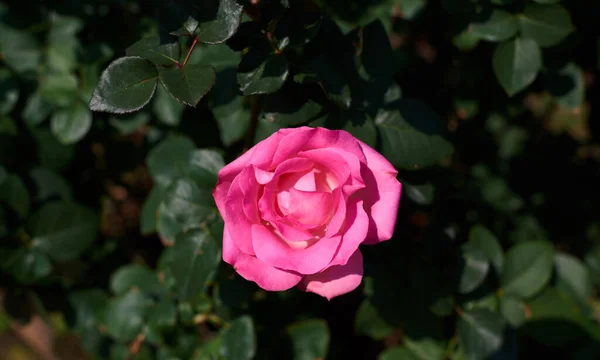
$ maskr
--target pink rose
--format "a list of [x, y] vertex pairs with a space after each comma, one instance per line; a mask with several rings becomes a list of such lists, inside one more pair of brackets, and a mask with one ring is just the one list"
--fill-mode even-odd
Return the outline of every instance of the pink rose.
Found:
[[213, 195], [225, 224], [223, 240], [223, 260], [234, 267], [241, 276], [256, 283], [265, 290], [280, 291], [296, 286], [303, 290], [316, 293], [329, 299], [353, 290], [361, 283], [363, 272], [362, 257], [359, 244], [373, 244], [390, 239], [393, 234], [401, 192], [401, 185], [396, 178], [397, 171], [383, 156], [345, 131], [303, 127], [280, 130], [255, 146], [220, 171]]

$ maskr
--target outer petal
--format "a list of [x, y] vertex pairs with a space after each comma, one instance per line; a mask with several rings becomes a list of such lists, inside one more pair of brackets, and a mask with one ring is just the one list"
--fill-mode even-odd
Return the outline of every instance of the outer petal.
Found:
[[363, 207], [363, 201], [351, 200], [347, 205], [346, 223], [342, 232], [342, 240], [339, 248], [334, 258], [330, 264], [330, 266], [339, 265], [345, 265], [357, 250], [359, 246], [365, 239], [368, 233], [370, 221], [368, 216]]
[[298, 284], [302, 277], [301, 275], [296, 273], [282, 270], [272, 267], [264, 263], [255, 257], [246, 254], [240, 251], [235, 245], [230, 236], [227, 226], [225, 226], [223, 234], [223, 260], [232, 265], [237, 272], [246, 280], [253, 281], [262, 288], [269, 291], [281, 291], [289, 289]]
[[253, 223], [260, 223], [260, 218], [257, 205], [258, 201], [259, 186], [254, 177], [254, 171], [252, 166], [245, 168], [234, 180], [227, 195], [222, 214], [225, 222], [229, 229], [230, 234], [237, 247], [246, 254], [254, 255], [254, 251], [252, 247], [252, 240], [250, 236], [250, 230]]
[[319, 149], [331, 147], [341, 148], [345, 150], [353, 153], [358, 157], [360, 161], [366, 162], [365, 157], [358, 142], [352, 135], [345, 131], [339, 130], [330, 130], [319, 127], [315, 128], [303, 127], [292, 130], [281, 131], [277, 132], [283, 135], [272, 162], [276, 164], [284, 160], [295, 156], [298, 152], [313, 149]]
[[390, 239], [394, 231], [398, 210], [402, 187], [401, 183], [396, 179], [397, 171], [383, 156], [367, 145], [359, 141], [360, 144], [367, 160], [367, 166], [362, 165], [361, 174], [367, 188], [358, 191], [362, 192], [360, 196], [365, 202], [365, 209], [370, 217], [369, 233], [364, 243], [367, 244], [373, 244]]
[[339, 246], [341, 240], [341, 236], [321, 239], [311, 246], [304, 249], [300, 249], [292, 248], [264, 225], [252, 225], [252, 238], [254, 250], [257, 258], [270, 265], [282, 269], [297, 272], [301, 274], [313, 274], [323, 270], [332, 260]]
[[304, 277], [298, 286], [301, 290], [318, 294], [330, 300], [334, 297], [350, 292], [357, 288], [361, 284], [363, 273], [363, 263], [362, 254], [357, 249], [345, 265], [333, 266], [317, 274], [309, 275]]

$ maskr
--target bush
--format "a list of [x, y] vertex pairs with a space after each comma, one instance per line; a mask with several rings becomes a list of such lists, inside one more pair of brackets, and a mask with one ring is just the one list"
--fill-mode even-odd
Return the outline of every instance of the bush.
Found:
[[[597, 3], [550, 0], [354, 0], [182, 0], [38, 1], [0, 2], [0, 285], [4, 310], [0, 314], [1, 340], [14, 333], [42, 357], [116, 359], [485, 359], [507, 359], [552, 356], [579, 359], [596, 359], [600, 347], [599, 306], [600, 264], [599, 179], [600, 147], [594, 117], [597, 91]], [[303, 125], [345, 130], [382, 153], [398, 170], [403, 192], [393, 239], [363, 249], [365, 275], [359, 289], [331, 300], [296, 289], [271, 293], [242, 278], [221, 257], [223, 222], [211, 195], [220, 168], [278, 130]], [[55, 342], [41, 346], [25, 334], [22, 325], [41, 321], [47, 331], [35, 335]], [[0, 354], [10, 359], [17, 351], [7, 346]]]

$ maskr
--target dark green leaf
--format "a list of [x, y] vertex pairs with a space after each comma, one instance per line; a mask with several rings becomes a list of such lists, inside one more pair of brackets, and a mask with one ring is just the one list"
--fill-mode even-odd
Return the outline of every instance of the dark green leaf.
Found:
[[69, 145], [61, 144], [49, 130], [41, 129], [34, 132], [34, 135], [37, 141], [37, 154], [42, 166], [52, 169], [57, 170], [64, 168], [71, 160], [73, 158], [75, 149], [73, 145]]
[[339, 104], [345, 108], [349, 108], [351, 101], [351, 97], [350, 88], [340, 71], [339, 67], [334, 64], [322, 55], [315, 57], [311, 57], [306, 63], [302, 72], [294, 76], [293, 81], [300, 83], [318, 83], [324, 90], [329, 98], [333, 101]]
[[173, 247], [173, 251], [172, 258], [168, 265], [176, 281], [177, 287], [178, 295], [181, 300], [191, 300], [204, 291], [208, 283], [213, 277], [217, 267], [220, 262], [221, 254], [219, 246], [214, 239], [206, 234], [202, 231], [191, 231], [186, 234], [177, 238]]
[[52, 170], [42, 167], [32, 168], [29, 174], [36, 186], [36, 200], [40, 201], [44, 201], [49, 199], [58, 198], [62, 200], [71, 200], [72, 197], [71, 190], [69, 183], [57, 173]]
[[0, 203], [2, 203], [21, 217], [22, 219], [28, 214], [30, 206], [30, 195], [22, 180], [17, 175], [9, 175], [0, 185]]
[[164, 297], [152, 310], [151, 314], [148, 318], [148, 325], [154, 328], [159, 328], [171, 327], [175, 325], [176, 323], [177, 310], [173, 302], [174, 301], [167, 297]]
[[589, 271], [581, 261], [575, 257], [564, 253], [557, 253], [554, 260], [556, 268], [558, 281], [556, 285], [558, 289], [563, 290], [584, 305], [591, 297], [593, 292], [593, 285]]
[[[214, 44], [222, 43], [231, 37], [236, 31], [240, 24], [243, 7], [235, 0], [220, 0], [218, 10], [216, 15], [216, 19], [200, 23], [197, 30], [198, 36], [198, 40], [205, 43]], [[210, 0], [210, 2], [215, 2], [214, 0]]]
[[158, 66], [167, 66], [172, 65], [178, 62], [181, 55], [181, 48], [179, 43], [174, 37], [172, 42], [162, 43], [160, 37], [156, 35], [144, 37], [140, 40], [126, 49], [126, 56], [138, 56], [146, 59]]
[[489, 231], [488, 229], [481, 225], [476, 225], [471, 228], [469, 235], [469, 243], [483, 252], [486, 257], [492, 264], [499, 275], [502, 270], [504, 262], [504, 254], [501, 246], [494, 234]]
[[173, 136], [165, 140], [153, 148], [146, 159], [150, 174], [155, 182], [161, 186], [166, 187], [173, 181], [178, 178], [185, 176], [190, 153], [196, 148], [194, 144], [189, 138], [181, 136]]
[[130, 56], [120, 58], [112, 62], [102, 74], [90, 101], [90, 109], [94, 111], [102, 111], [116, 113], [124, 113], [136, 111], [146, 105], [150, 100], [155, 91], [157, 84], [158, 74], [154, 65], [143, 58]]
[[235, 96], [233, 101], [213, 108], [213, 113], [219, 127], [221, 139], [224, 145], [229, 146], [235, 142], [243, 138], [247, 131], [250, 125], [250, 111], [244, 104], [244, 98], [240, 96]]
[[0, 23], [0, 52], [2, 55], [2, 61], [11, 68], [20, 73], [31, 71], [35, 71], [39, 64], [41, 58], [40, 47], [33, 35], [23, 31], [17, 30]]
[[18, 134], [18, 129], [14, 121], [11, 117], [7, 116], [0, 116], [0, 135], [15, 136], [19, 135]]
[[458, 287], [458, 292], [465, 294], [473, 291], [480, 285], [482, 284], [486, 277], [489, 269], [489, 264], [488, 259], [482, 250], [470, 244], [464, 244], [461, 248], [461, 263], [462, 267]]
[[31, 245], [33, 249], [46, 253], [53, 259], [57, 261], [66, 261], [75, 259], [93, 243], [97, 236], [98, 223], [98, 219], [95, 213], [87, 208], [77, 204], [66, 202], [54, 202], [48, 203], [43, 206], [33, 214], [28, 223], [32, 239]]
[[517, 33], [518, 27], [518, 22], [517, 17], [510, 13], [503, 10], [495, 9], [490, 15], [490, 17], [483, 22], [476, 22], [469, 25], [470, 32], [477, 37], [484, 40], [497, 42], [504, 41], [512, 37]]
[[140, 222], [140, 230], [142, 234], [147, 235], [156, 231], [156, 226], [158, 215], [158, 209], [160, 205], [163, 201], [165, 197], [166, 189], [158, 185], [155, 185], [146, 199], [143, 206], [142, 211]]
[[188, 61], [188, 64], [206, 65], [212, 65], [216, 70], [218, 72], [228, 68], [236, 68], [241, 58], [240, 53], [232, 51], [226, 44], [220, 44], [218, 45], [214, 45], [206, 46], [198, 45], [192, 53]]
[[412, 170], [433, 165], [452, 154], [453, 150], [452, 145], [437, 134], [421, 132], [410, 124], [418, 119], [421, 124], [434, 123], [438, 120], [427, 113], [413, 113], [409, 111], [404, 112], [406, 108], [400, 106], [393, 109], [383, 109], [379, 110], [375, 118], [375, 122], [381, 134], [382, 143], [381, 148], [383, 155], [397, 167], [403, 169]]
[[329, 348], [330, 336], [327, 324], [324, 320], [316, 320], [306, 320], [290, 325], [287, 329], [287, 333], [291, 340], [294, 357], [295, 360], [312, 360], [326, 357]]
[[86, 135], [90, 129], [92, 124], [92, 114], [86, 105], [80, 102], [77, 102], [68, 108], [60, 109], [54, 112], [50, 120], [51, 130], [61, 143], [66, 144], [76, 143]]
[[287, 77], [289, 72], [287, 62], [283, 56], [267, 55], [257, 50], [250, 50], [243, 58], [239, 65], [237, 78], [240, 88], [244, 95], [272, 93], [280, 89]]
[[9, 114], [17, 103], [19, 96], [19, 92], [18, 83], [8, 70], [3, 68], [4, 69], [0, 69], [0, 116]]
[[45, 101], [39, 90], [30, 95], [24, 108], [21, 114], [27, 125], [32, 126], [36, 126], [42, 123], [50, 114], [54, 110], [54, 106], [46, 101]]
[[249, 360], [254, 358], [256, 351], [256, 338], [253, 321], [249, 316], [243, 316], [238, 318], [232, 323], [230, 327], [226, 329], [222, 335], [220, 354], [224, 359]]
[[106, 308], [104, 318], [104, 322], [109, 335], [120, 341], [125, 342], [133, 340], [141, 331], [144, 320], [151, 309], [152, 301], [137, 290], [133, 290], [123, 295], [110, 300]]
[[198, 65], [188, 64], [181, 68], [164, 69], [159, 72], [159, 77], [162, 84], [169, 94], [184, 104], [195, 107], [202, 97], [207, 94], [210, 89], [214, 86], [216, 78], [216, 73], [214, 67], [207, 65]]
[[78, 80], [74, 75], [66, 73], [49, 73], [42, 77], [40, 81], [40, 92], [43, 99], [50, 104], [61, 107], [65, 107], [69, 106], [77, 100], [78, 96]]
[[492, 62], [493, 67], [496, 77], [508, 95], [512, 96], [519, 92], [531, 84], [535, 79], [542, 65], [541, 52], [539, 46], [534, 40], [526, 38], [516, 38], [499, 44], [494, 52]]
[[182, 178], [175, 181], [167, 190], [164, 201], [159, 207], [159, 213], [157, 225], [157, 230], [161, 235], [167, 239], [172, 239], [178, 234], [195, 228], [204, 227], [208, 219], [215, 216], [215, 208], [211, 189], [201, 188], [190, 178]]
[[117, 115], [117, 114], [111, 116], [108, 120], [109, 124], [115, 128], [118, 132], [120, 134], [125, 136], [133, 133], [138, 130], [145, 125], [150, 121], [150, 117], [148, 113], [142, 112], [137, 113]]
[[362, 63], [371, 79], [376, 78], [385, 78], [391, 76], [395, 69], [392, 54], [392, 50], [389, 38], [380, 20], [377, 20], [364, 27], [361, 34], [362, 42], [361, 57]]
[[600, 245], [596, 245], [587, 252], [584, 259], [587, 266], [590, 272], [591, 277], [593, 281], [596, 285], [600, 285]]
[[518, 327], [522, 325], [526, 320], [526, 304], [521, 300], [508, 296], [503, 296], [500, 301], [500, 310], [503, 316], [510, 325], [514, 327]]
[[444, 358], [445, 347], [443, 342], [435, 340], [429, 337], [425, 337], [412, 339], [410, 337], [406, 337], [404, 341], [405, 346], [409, 349], [411, 353], [415, 355], [416, 359], [423, 360], [438, 360]]
[[116, 295], [122, 295], [124, 294], [133, 288], [145, 293], [159, 294], [164, 293], [165, 289], [159, 281], [157, 274], [147, 268], [137, 264], [130, 264], [120, 268], [111, 275], [110, 286], [111, 291]]
[[285, 127], [297, 125], [308, 122], [316, 117], [322, 110], [322, 106], [315, 102], [309, 99], [303, 99], [302, 96], [292, 96], [294, 95], [280, 92], [277, 92], [267, 97], [263, 110], [263, 115], [268, 121], [277, 123]]
[[46, 255], [38, 252], [22, 248], [11, 250], [0, 248], [0, 266], [6, 273], [10, 274], [13, 278], [19, 282], [27, 284], [33, 283], [49, 275], [52, 270], [52, 264]]
[[190, 176], [195, 182], [198, 185], [205, 188], [211, 189], [215, 186], [218, 179], [218, 173], [221, 168], [225, 166], [224, 158], [216, 151], [204, 149], [199, 149], [192, 152], [189, 157], [189, 163], [188, 172]]
[[506, 254], [503, 270], [501, 276], [501, 284], [504, 292], [507, 296], [511, 295], [523, 299], [530, 297], [542, 289], [549, 281], [552, 274], [554, 257], [554, 253], [553, 249], [549, 244], [539, 241], [534, 241], [514, 245]]
[[546, 78], [546, 86], [553, 96], [557, 103], [573, 110], [577, 109], [581, 110], [585, 99], [585, 94], [586, 88], [584, 74], [580, 67], [573, 63], [569, 63], [557, 72], [550, 72]]
[[573, 31], [573, 27], [569, 12], [559, 5], [547, 5], [527, 4], [524, 9], [523, 13], [519, 17], [519, 21], [522, 37], [529, 38], [535, 40], [539, 46], [546, 47], [553, 46], [557, 44]]
[[173, 98], [161, 85], [157, 90], [153, 103], [153, 109], [156, 116], [163, 124], [170, 126], [176, 126], [180, 123], [185, 107], [185, 105]]
[[415, 202], [420, 205], [429, 205], [433, 202], [435, 189], [433, 185], [429, 183], [421, 185], [414, 185], [407, 182], [403, 180], [403, 191], [409, 198]]
[[96, 289], [91, 289], [89, 290], [78, 290], [70, 293], [68, 297], [69, 302], [74, 309], [76, 315], [74, 328], [79, 331], [92, 327], [93, 329], [102, 319], [103, 311], [107, 301], [106, 295], [102, 290]]
[[404, 347], [392, 347], [385, 350], [379, 355], [378, 360], [421, 360], [413, 354], [410, 350]]
[[504, 325], [502, 319], [497, 313], [484, 309], [475, 309], [471, 311], [466, 311], [461, 314], [457, 326], [458, 336], [465, 349], [466, 354], [468, 359], [473, 360], [484, 359], [498, 351], [502, 345]]
[[354, 327], [356, 335], [365, 335], [377, 340], [381, 340], [383, 339], [392, 333], [393, 329], [378, 313], [376, 309], [367, 298], [361, 304], [357, 312], [354, 323]]

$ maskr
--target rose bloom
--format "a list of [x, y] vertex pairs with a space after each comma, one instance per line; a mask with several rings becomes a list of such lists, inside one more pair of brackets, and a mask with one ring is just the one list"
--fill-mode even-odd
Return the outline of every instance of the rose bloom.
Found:
[[280, 130], [256, 145], [240, 157], [220, 170], [213, 196], [224, 220], [223, 257], [244, 278], [255, 282], [264, 290], [281, 291], [297, 286], [302, 290], [316, 293], [329, 299], [353, 290], [362, 282], [363, 262], [359, 244], [369, 245], [390, 239], [394, 230], [401, 192], [401, 185], [396, 178], [397, 171], [383, 156], [345, 131], [302, 127]]

